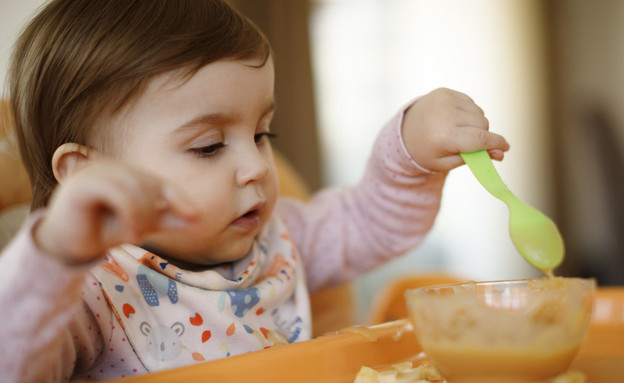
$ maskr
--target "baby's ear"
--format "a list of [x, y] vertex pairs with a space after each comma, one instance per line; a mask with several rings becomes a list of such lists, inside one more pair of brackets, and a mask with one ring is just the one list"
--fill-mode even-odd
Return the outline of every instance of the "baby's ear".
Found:
[[54, 153], [52, 160], [52, 167], [55, 178], [60, 184], [66, 178], [94, 159], [97, 154], [95, 149], [76, 143], [65, 143], [57, 148]]

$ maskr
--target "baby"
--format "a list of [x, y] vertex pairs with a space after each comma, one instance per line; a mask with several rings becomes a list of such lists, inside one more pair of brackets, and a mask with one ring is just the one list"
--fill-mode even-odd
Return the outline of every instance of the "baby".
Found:
[[53, 0], [31, 21], [17, 41], [10, 74], [11, 99], [22, 155], [33, 186], [32, 216], [0, 257], [0, 344], [0, 369], [3, 382], [50, 382], [121, 377], [185, 365], [309, 339], [311, 325], [308, 292], [346, 281], [416, 246], [431, 227], [438, 210], [446, 172], [464, 163], [458, 153], [485, 149], [499, 161], [509, 146], [501, 136], [488, 132], [488, 122], [480, 108], [466, 95], [446, 89], [436, 90], [403, 107], [380, 132], [361, 183], [349, 189], [321, 191], [308, 203], [278, 198], [278, 183], [271, 145], [271, 122], [274, 112], [274, 67], [269, 44], [259, 29], [221, 0]]

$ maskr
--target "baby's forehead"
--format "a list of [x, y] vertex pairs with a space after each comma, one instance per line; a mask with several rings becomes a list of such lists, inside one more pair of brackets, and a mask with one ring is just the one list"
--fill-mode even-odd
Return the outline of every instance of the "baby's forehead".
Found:
[[[151, 122], [150, 117], [157, 114], [163, 117], [160, 122], [169, 121], [169, 128], [176, 128], [203, 113], [219, 113], [230, 116], [237, 116], [243, 113], [261, 112], [262, 116], [266, 114], [266, 108], [274, 108], [274, 68], [271, 60], [224, 60], [215, 61], [198, 68], [186, 67], [168, 71], [154, 76], [143, 82], [140, 87], [133, 92], [132, 97], [128, 97], [123, 105], [115, 109], [102, 110], [99, 120], [100, 125], [91, 137], [95, 141], [109, 140], [107, 136], [128, 134], [127, 130]], [[261, 66], [256, 64], [265, 63]]]
[[[149, 78], [135, 93], [132, 98], [127, 100], [127, 104], [136, 103], [137, 100], [145, 96], [149, 97], [160, 96], [166, 97], [166, 94], [176, 92], [194, 78], [201, 72], [222, 66], [232, 64], [244, 68], [248, 68], [257, 70], [266, 69], [274, 72], [272, 58], [269, 57], [265, 59], [259, 58], [237, 60], [239, 59], [222, 59], [199, 66], [193, 66], [189, 65], [160, 73]], [[214, 80], [219, 81], [223, 80], [223, 76], [217, 76]]]

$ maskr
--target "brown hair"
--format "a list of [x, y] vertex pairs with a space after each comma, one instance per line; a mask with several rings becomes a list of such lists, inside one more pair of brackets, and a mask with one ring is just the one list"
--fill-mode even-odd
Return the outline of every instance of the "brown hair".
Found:
[[138, 96], [153, 76], [182, 68], [184, 76], [191, 76], [204, 66], [219, 59], [268, 59], [270, 52], [269, 42], [254, 24], [221, 0], [53, 0], [28, 25], [16, 43], [9, 76], [11, 100], [16, 121], [20, 150], [31, 180], [33, 191], [32, 209], [45, 206], [56, 183], [51, 166], [52, 153], [63, 143], [72, 142], [86, 145], [86, 138], [102, 110], [116, 111]]

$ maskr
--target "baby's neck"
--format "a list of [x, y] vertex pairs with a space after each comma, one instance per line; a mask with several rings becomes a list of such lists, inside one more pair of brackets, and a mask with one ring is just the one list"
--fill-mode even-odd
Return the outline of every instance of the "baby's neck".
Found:
[[207, 270], [224, 264], [210, 265], [204, 265], [193, 263], [187, 262], [168, 255], [159, 250], [144, 245], [140, 246], [149, 252], [157, 255], [161, 258], [179, 269], [188, 271], [197, 272]]

